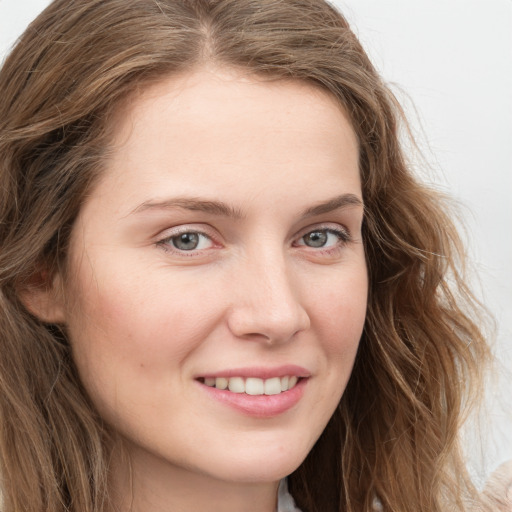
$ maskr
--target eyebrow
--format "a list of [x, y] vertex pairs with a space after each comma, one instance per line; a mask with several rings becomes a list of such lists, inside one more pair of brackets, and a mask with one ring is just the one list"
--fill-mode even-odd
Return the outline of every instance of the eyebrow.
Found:
[[347, 193], [319, 203], [303, 211], [302, 216], [305, 217], [311, 217], [331, 212], [335, 210], [341, 209], [352, 206], [363, 207], [363, 200], [354, 194]]
[[240, 209], [232, 207], [223, 202], [212, 200], [207, 200], [191, 197], [177, 197], [160, 201], [149, 200], [143, 203], [133, 210], [132, 214], [155, 209], [171, 209], [180, 208], [193, 211], [199, 211], [215, 215], [228, 217], [236, 219], [241, 219], [245, 216]]
[[[150, 200], [146, 201], [134, 209], [130, 214], [134, 214], [150, 210], [160, 210], [180, 208], [192, 211], [199, 211], [219, 216], [229, 217], [238, 220], [243, 219], [245, 216], [240, 208], [230, 206], [223, 202], [214, 200], [208, 200], [192, 197], [176, 197], [160, 201]], [[306, 218], [324, 214], [336, 210], [352, 206], [364, 206], [362, 201], [356, 194], [346, 193], [319, 203], [303, 211], [301, 216]]]

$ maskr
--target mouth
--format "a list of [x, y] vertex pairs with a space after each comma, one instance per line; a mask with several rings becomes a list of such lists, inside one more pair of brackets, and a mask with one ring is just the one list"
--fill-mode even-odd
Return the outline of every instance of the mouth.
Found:
[[299, 403], [312, 376], [310, 372], [304, 368], [294, 365], [287, 365], [277, 368], [266, 368], [258, 367], [231, 369], [216, 373], [205, 374], [195, 377], [196, 381], [209, 398], [247, 416], [262, 419], [276, 417], [294, 408]]
[[278, 395], [294, 388], [303, 378], [295, 375], [287, 375], [280, 377], [274, 377], [265, 379], [254, 377], [244, 377], [240, 376], [226, 377], [201, 377], [196, 380], [209, 387], [215, 388], [219, 390], [227, 390], [233, 393], [241, 394], [245, 394], [253, 396], [268, 395]]

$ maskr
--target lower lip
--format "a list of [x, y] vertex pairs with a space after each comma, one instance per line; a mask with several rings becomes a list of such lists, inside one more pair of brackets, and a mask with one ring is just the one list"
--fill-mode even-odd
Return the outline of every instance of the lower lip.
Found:
[[213, 398], [246, 415], [259, 418], [269, 418], [277, 416], [287, 411], [297, 404], [303, 395], [308, 379], [303, 377], [292, 389], [275, 395], [258, 395], [254, 396], [243, 393], [235, 393], [228, 390], [220, 390], [214, 387], [207, 386], [203, 383], [199, 383], [202, 388]]

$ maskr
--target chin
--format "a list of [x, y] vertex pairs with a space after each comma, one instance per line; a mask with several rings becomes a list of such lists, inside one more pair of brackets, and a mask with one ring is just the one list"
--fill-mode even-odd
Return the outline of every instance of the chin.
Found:
[[257, 453], [243, 453], [234, 454], [230, 457], [225, 457], [223, 463], [217, 466], [216, 476], [221, 479], [243, 483], [256, 483], [273, 482], [278, 481], [287, 476], [296, 470], [304, 460], [309, 452], [309, 449], [299, 449], [293, 450], [291, 446], [282, 446], [276, 449], [264, 450], [258, 450]]

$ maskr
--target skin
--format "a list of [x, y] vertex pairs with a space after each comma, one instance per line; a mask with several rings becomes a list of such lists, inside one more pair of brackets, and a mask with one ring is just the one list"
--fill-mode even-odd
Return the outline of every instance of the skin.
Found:
[[[219, 69], [204, 69], [164, 80], [139, 94], [120, 112], [114, 127], [113, 152], [102, 177], [88, 196], [73, 230], [66, 276], [57, 276], [55, 287], [61, 290], [52, 306], [59, 321], [66, 324], [80, 376], [97, 409], [118, 434], [119, 442], [114, 453], [112, 485], [121, 510], [146, 511], [275, 511], [278, 481], [299, 466], [325, 427], [339, 401], [351, 372], [365, 318], [368, 282], [360, 230], [363, 216], [357, 140], [344, 112], [326, 92], [299, 82], [267, 82]], [[267, 368], [286, 364], [298, 364], [310, 372], [300, 401], [287, 411], [269, 418], [251, 417], [212, 399], [195, 377], [225, 369], [256, 366]], [[168, 204], [175, 197], [223, 202], [236, 216], [220, 211], [202, 211]], [[305, 211], [347, 193], [361, 202], [306, 216]], [[199, 249], [188, 251], [173, 247], [178, 233], [201, 233]], [[325, 247], [311, 247], [305, 235], [315, 231], [327, 236]]]

